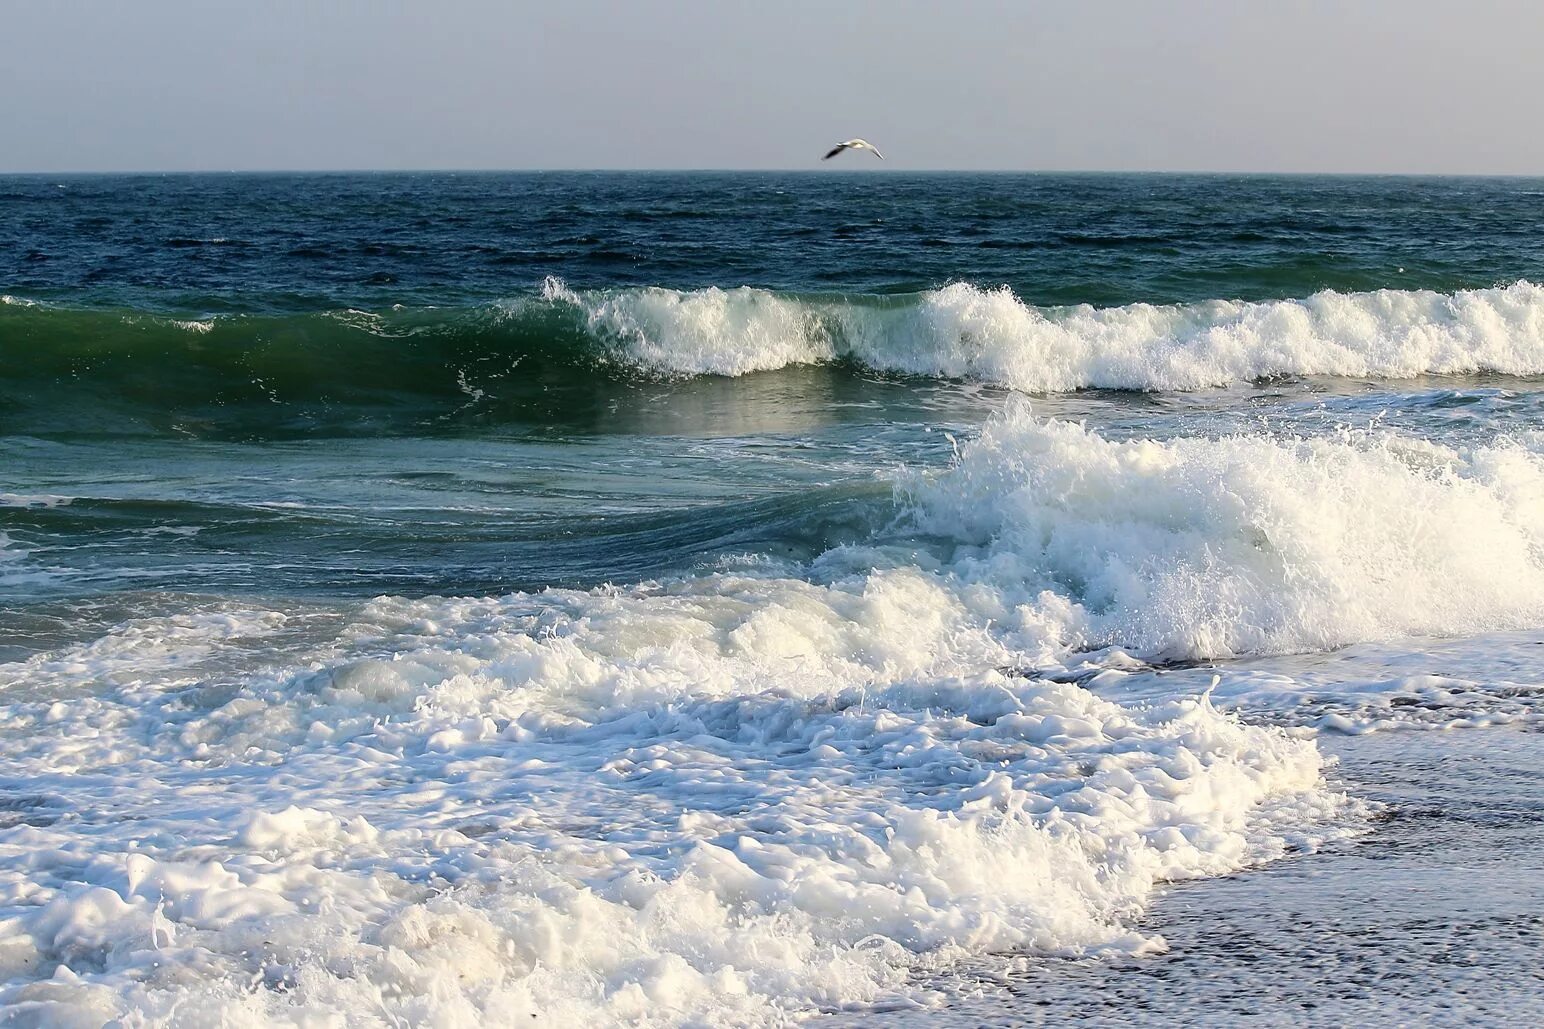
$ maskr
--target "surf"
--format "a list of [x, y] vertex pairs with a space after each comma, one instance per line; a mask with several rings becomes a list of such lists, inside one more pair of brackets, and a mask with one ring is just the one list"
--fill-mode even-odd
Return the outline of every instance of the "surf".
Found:
[[1530, 282], [1444, 294], [1420, 291], [1322, 292], [1299, 300], [1047, 308], [1025, 304], [1011, 290], [956, 283], [919, 293], [896, 295], [785, 293], [749, 287], [577, 289], [550, 278], [537, 289], [498, 303], [467, 306], [228, 314], [65, 307], [13, 297], [0, 307], [0, 395], [9, 423], [35, 431], [80, 417], [83, 405], [111, 421], [115, 432], [134, 422], [153, 431], [218, 432], [230, 422], [244, 431], [399, 431], [436, 422], [539, 418], [543, 391], [704, 377], [737, 377], [800, 368], [979, 383], [1040, 395], [1089, 390], [1193, 392], [1283, 377], [1333, 376], [1383, 380], [1488, 374], [1533, 378], [1544, 373], [1544, 288]]
[[[9, 1003], [48, 1017], [162, 1017], [188, 1009], [237, 1025], [367, 1009], [463, 1025], [514, 1011], [556, 1020], [778, 1023], [792, 1014], [856, 1005], [919, 1003], [914, 975], [983, 953], [1143, 955], [1165, 946], [1138, 922], [1161, 882], [1218, 875], [1314, 847], [1355, 823], [1358, 809], [1327, 782], [1318, 747], [1279, 728], [1244, 724], [1200, 694], [1142, 702], [1085, 689], [1155, 663], [1324, 650], [1356, 642], [1505, 630], [1544, 618], [1544, 457], [1525, 440], [1456, 448], [1376, 429], [1311, 440], [1282, 435], [1122, 440], [1015, 406], [987, 424], [944, 470], [897, 473], [893, 517], [806, 559], [730, 553], [696, 570], [617, 584], [469, 596], [373, 597], [327, 613], [268, 599], [190, 599], [174, 612], [146, 612], [1, 667], [11, 770], [28, 784], [12, 843], [36, 857], [9, 865], [7, 883], [37, 899], [6, 914]], [[63, 517], [91, 502], [36, 506], [30, 517]], [[89, 804], [91, 833], [64, 813]], [[193, 981], [174, 972], [189, 961], [208, 971]]]

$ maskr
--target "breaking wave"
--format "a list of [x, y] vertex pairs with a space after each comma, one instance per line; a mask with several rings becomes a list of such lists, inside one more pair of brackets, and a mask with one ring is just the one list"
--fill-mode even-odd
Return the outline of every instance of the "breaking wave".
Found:
[[73, 411], [92, 410], [151, 424], [231, 421], [310, 427], [351, 420], [369, 428], [471, 413], [494, 420], [539, 402], [543, 391], [584, 388], [604, 380], [742, 375], [798, 366], [849, 366], [886, 374], [976, 380], [1033, 394], [1098, 389], [1153, 391], [1196, 390], [1281, 376], [1401, 377], [1484, 373], [1544, 375], [1544, 288], [1529, 282], [1449, 294], [1387, 290], [1357, 294], [1325, 292], [1300, 300], [1262, 302], [1212, 301], [1195, 305], [1039, 308], [1023, 304], [1011, 291], [958, 283], [923, 293], [894, 296], [778, 293], [754, 288], [576, 290], [549, 278], [538, 293], [491, 306], [202, 316], [67, 309], [9, 298], [0, 309], [0, 406], [33, 433]]
[[795, 364], [850, 360], [879, 371], [988, 381], [1031, 393], [1083, 389], [1192, 390], [1283, 375], [1400, 377], [1489, 371], [1514, 375], [1544, 374], [1544, 289], [1531, 283], [1446, 294], [1386, 290], [1362, 294], [1321, 293], [1302, 300], [1251, 303], [1220, 300], [1195, 305], [1041, 309], [1022, 303], [1008, 288], [984, 289], [964, 283], [901, 298], [829, 299], [783, 295], [747, 288], [685, 292], [657, 289], [577, 293], [550, 279], [543, 295], [582, 310], [589, 330], [639, 367], [664, 373], [737, 375]]
[[144, 1017], [227, 1024], [297, 1021], [344, 1010], [366, 1023], [402, 1020], [463, 1024], [534, 1015], [551, 1024], [779, 1023], [800, 1012], [916, 1000], [909, 972], [983, 951], [1144, 953], [1164, 943], [1133, 928], [1159, 881], [1220, 874], [1306, 846], [1344, 822], [1346, 802], [1325, 785], [1315, 744], [1219, 714], [1205, 698], [1136, 705], [1098, 697], [1069, 680], [1158, 660], [1333, 647], [1359, 639], [1504, 628], [1544, 621], [1544, 457], [1520, 443], [1461, 451], [1381, 433], [1319, 440], [1261, 437], [1122, 442], [1017, 409], [992, 422], [949, 471], [904, 482], [899, 523], [805, 562], [734, 560], [700, 574], [624, 586], [461, 598], [380, 598], [353, 609], [346, 624], [231, 604], [125, 622], [98, 638], [0, 667], [11, 774], [28, 785], [6, 844], [31, 856], [4, 865], [4, 907], [6, 1004], [43, 1021]]

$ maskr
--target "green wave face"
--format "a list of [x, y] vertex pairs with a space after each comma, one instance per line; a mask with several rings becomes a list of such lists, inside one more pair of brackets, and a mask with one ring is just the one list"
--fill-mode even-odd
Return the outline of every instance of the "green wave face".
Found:
[[312, 433], [381, 434], [439, 432], [494, 424], [591, 430], [643, 390], [670, 386], [680, 404], [724, 403], [724, 382], [780, 374], [840, 391], [842, 381], [880, 376], [983, 384], [1047, 396], [1092, 389], [1150, 392], [1194, 392], [1286, 377], [1386, 379], [1484, 374], [1527, 377], [1544, 375], [1544, 288], [1529, 282], [1449, 293], [1423, 291], [1323, 292], [1297, 300], [1053, 308], [1028, 305], [1010, 290], [959, 283], [916, 293], [883, 296], [778, 292], [747, 287], [677, 290], [654, 287], [578, 291], [550, 278], [538, 292], [497, 304], [199, 317], [137, 311], [61, 308], [12, 299], [0, 307], [0, 432], [40, 436], [92, 433], [268, 437]]
[[265, 435], [322, 430], [371, 432], [432, 426], [439, 419], [506, 417], [544, 418], [541, 398], [551, 385], [607, 375], [603, 355], [593, 350], [574, 316], [564, 311], [532, 309], [515, 316], [496, 308], [477, 309], [222, 316], [200, 319], [127, 311], [76, 310], [11, 304], [0, 309], [0, 431], [31, 434], [111, 432]]

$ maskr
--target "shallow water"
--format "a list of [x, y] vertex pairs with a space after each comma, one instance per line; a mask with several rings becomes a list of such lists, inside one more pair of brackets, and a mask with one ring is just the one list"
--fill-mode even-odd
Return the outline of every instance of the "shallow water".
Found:
[[[1133, 1019], [1160, 1024], [1264, 1025], [1427, 1024], [1440, 1023], [1531, 1024], [1539, 1020], [1544, 984], [1537, 959], [1544, 940], [1544, 870], [1538, 857], [1544, 837], [1544, 798], [1536, 773], [1544, 754], [1544, 735], [1507, 729], [1455, 733], [1325, 737], [1320, 747], [1340, 760], [1333, 777], [1347, 789], [1379, 805], [1367, 833], [1303, 859], [1165, 890], [1154, 902], [1145, 922], [1165, 937], [1167, 952], [1140, 959], [986, 959], [928, 981], [936, 1007], [885, 1012], [887, 1025], [1129, 1024]], [[834, 1015], [826, 1024], [868, 1024], [867, 1015]]]

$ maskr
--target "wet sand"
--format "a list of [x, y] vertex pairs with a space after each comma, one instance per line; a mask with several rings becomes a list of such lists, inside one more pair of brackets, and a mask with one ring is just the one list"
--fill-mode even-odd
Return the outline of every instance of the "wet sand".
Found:
[[1348, 791], [1379, 806], [1367, 833], [1308, 855], [1232, 876], [1172, 886], [1152, 907], [1140, 928], [1165, 937], [1170, 951], [1147, 958], [987, 961], [928, 982], [949, 999], [928, 1011], [844, 1013], [827, 1020], [829, 1025], [958, 1026], [1169, 1024], [1345, 1025], [1544, 1024], [1544, 734], [1503, 727], [1322, 737], [1321, 748], [1341, 760], [1334, 774]]

